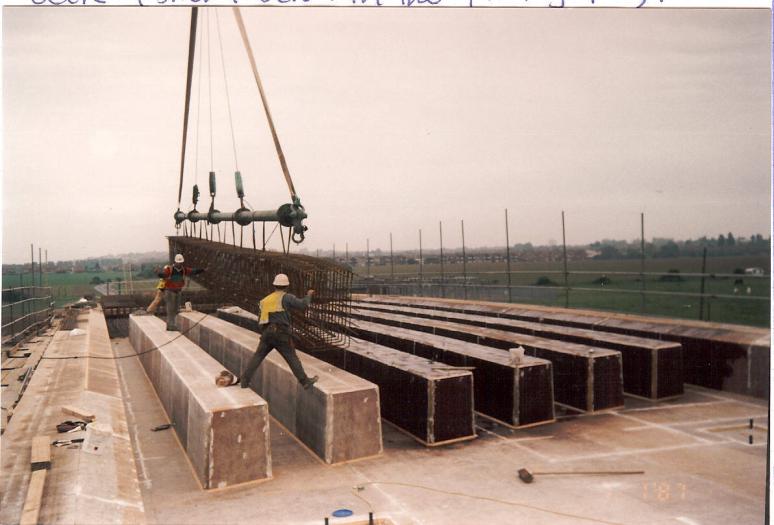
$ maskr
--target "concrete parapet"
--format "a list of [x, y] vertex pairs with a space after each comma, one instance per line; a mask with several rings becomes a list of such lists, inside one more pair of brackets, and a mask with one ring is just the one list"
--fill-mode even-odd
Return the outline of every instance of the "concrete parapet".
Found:
[[[44, 335], [29, 343], [31, 347], [44, 347], [43, 353], [2, 439], [2, 483], [0, 487], [0, 523], [19, 523], [21, 510], [31, 481], [30, 470], [30, 444], [37, 439], [47, 446], [57, 440], [72, 441], [72, 446], [50, 447], [50, 463], [39, 495], [37, 523], [121, 523], [144, 524], [146, 519], [130, 435], [120, 379], [104, 316], [99, 309], [85, 309], [73, 317], [72, 328]], [[91, 415], [85, 430], [57, 434], [56, 426], [65, 421], [81, 419], [73, 412]]]

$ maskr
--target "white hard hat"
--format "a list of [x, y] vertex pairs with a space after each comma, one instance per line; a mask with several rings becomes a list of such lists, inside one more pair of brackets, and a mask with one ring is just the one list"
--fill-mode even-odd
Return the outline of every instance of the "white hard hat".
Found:
[[289, 280], [287, 275], [281, 273], [276, 275], [274, 280], [272, 284], [275, 286], [289, 286]]
[[182, 254], [176, 254], [174, 260], [175, 263], [182, 263], [184, 262], [184, 258]]

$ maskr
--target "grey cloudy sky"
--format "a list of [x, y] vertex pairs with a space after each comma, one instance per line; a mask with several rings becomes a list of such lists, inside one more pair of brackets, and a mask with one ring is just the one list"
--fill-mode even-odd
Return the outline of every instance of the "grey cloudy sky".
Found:
[[[568, 244], [608, 238], [637, 239], [641, 212], [646, 213], [646, 236], [685, 238], [731, 232], [743, 236], [770, 231], [770, 11], [748, 10], [267, 8], [243, 8], [244, 17], [295, 185], [309, 214], [306, 249], [363, 250], [368, 237], [372, 248], [387, 248], [392, 231], [396, 250], [417, 247], [417, 229], [423, 229], [427, 249], [438, 246], [438, 221], [444, 221], [444, 246], [460, 246], [459, 221], [464, 218], [468, 246], [503, 245], [503, 209], [509, 208], [511, 242], [545, 243], [561, 239], [560, 211], [566, 211]], [[30, 242], [48, 249], [50, 260], [165, 249], [165, 236], [174, 233], [172, 214], [176, 208], [189, 12], [186, 8], [8, 8], [3, 8], [3, 261], [8, 263], [28, 261]], [[249, 203], [256, 209], [270, 209], [289, 199], [230, 8], [218, 10], [234, 119], [237, 153]], [[237, 207], [232, 174], [235, 167], [226, 108], [214, 8], [199, 21], [210, 28], [213, 127], [209, 125], [208, 75], [202, 75], [199, 145], [196, 149], [198, 82], [195, 78], [183, 208], [189, 210], [191, 186], [196, 179], [206, 195], [206, 174], [212, 166], [219, 175], [217, 208], [230, 211]]]

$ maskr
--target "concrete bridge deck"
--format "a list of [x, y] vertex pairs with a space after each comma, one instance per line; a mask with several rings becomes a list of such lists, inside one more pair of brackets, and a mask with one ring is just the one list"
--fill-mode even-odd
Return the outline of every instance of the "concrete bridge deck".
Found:
[[[104, 370], [94, 375], [92, 385], [101, 399], [120, 392], [126, 427], [113, 438], [132, 443], [127, 450], [135, 467], [135, 484], [121, 485], [121, 498], [104, 496], [113, 478], [106, 466], [94, 478], [104, 486], [82, 484], [72, 468], [84, 468], [91, 456], [78, 445], [52, 449], [52, 465], [43, 495], [40, 520], [45, 523], [245, 523], [322, 524], [336, 509], [349, 508], [355, 513], [352, 519], [331, 519], [329, 523], [365, 523], [370, 510], [380, 523], [421, 524], [474, 523], [510, 524], [516, 522], [566, 525], [589, 522], [668, 525], [693, 524], [759, 523], [763, 521], [766, 474], [767, 402], [761, 399], [688, 385], [683, 398], [655, 403], [627, 396], [624, 407], [601, 414], [560, 416], [556, 423], [516, 431], [486, 420], [476, 421], [478, 439], [430, 450], [389, 426], [383, 429], [384, 454], [377, 457], [340, 465], [325, 465], [271, 419], [272, 481], [206, 491], [201, 488], [172, 429], [155, 432], [150, 429], [167, 421], [163, 407], [137, 357], [114, 360], [116, 375]], [[52, 426], [64, 419], [61, 404], [81, 402], [88, 383], [84, 359], [42, 361], [3, 436], [0, 523], [19, 523], [18, 495], [26, 491], [31, 437], [42, 431], [56, 432]], [[45, 334], [29, 347], [50, 357], [92, 353], [91, 342], [97, 337], [83, 317], [77, 326], [87, 333], [70, 336], [66, 331]], [[535, 476], [534, 484], [523, 484], [516, 475], [519, 468], [537, 471], [643, 470], [646, 474], [630, 476]], [[109, 340], [109, 351], [115, 356], [133, 353], [127, 337]], [[95, 507], [77, 506], [78, 500], [115, 505], [108, 513]], [[102, 422], [109, 418], [97, 404], [88, 406]], [[113, 458], [112, 467], [126, 466], [126, 455]], [[58, 509], [80, 509], [79, 513], [57, 514]]]

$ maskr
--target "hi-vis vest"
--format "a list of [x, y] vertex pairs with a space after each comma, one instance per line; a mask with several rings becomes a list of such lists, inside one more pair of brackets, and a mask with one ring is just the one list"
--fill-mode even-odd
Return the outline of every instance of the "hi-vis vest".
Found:
[[279, 291], [275, 291], [260, 301], [260, 313], [259, 324], [269, 324], [269, 317], [271, 313], [283, 312], [284, 310], [282, 303], [285, 292]]

